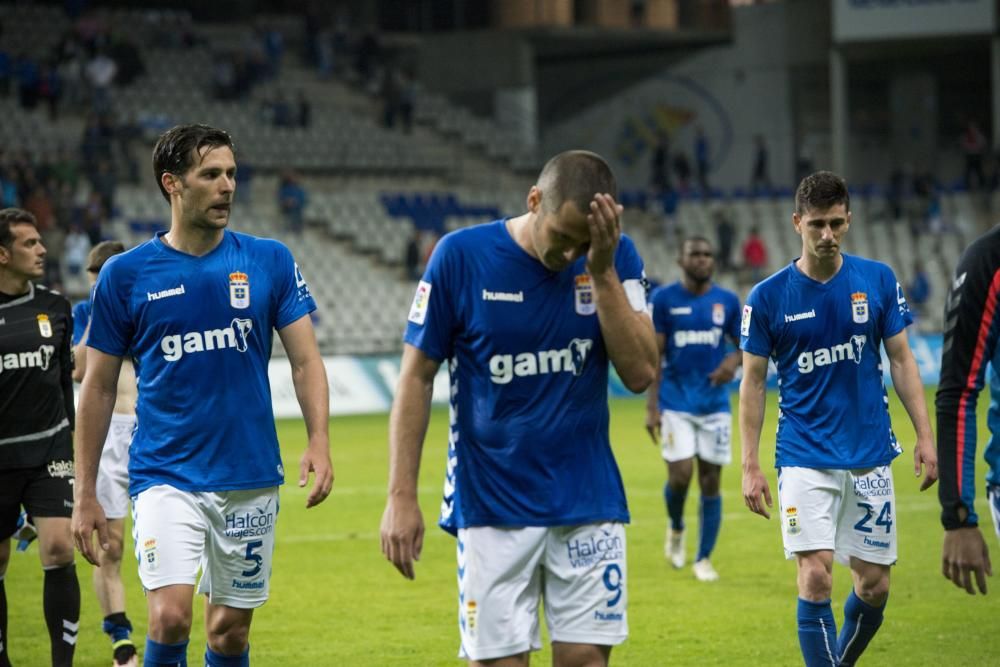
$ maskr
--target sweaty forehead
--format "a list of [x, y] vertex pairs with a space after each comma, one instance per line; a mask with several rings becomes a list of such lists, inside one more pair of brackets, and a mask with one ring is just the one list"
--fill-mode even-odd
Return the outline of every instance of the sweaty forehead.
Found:
[[844, 204], [838, 204], [826, 209], [807, 209], [800, 217], [803, 223], [820, 222], [838, 220], [845, 220], [850, 216]]
[[235, 167], [235, 159], [232, 150], [227, 146], [213, 146], [207, 145], [197, 149], [197, 157], [194, 163], [194, 169], [218, 168], [225, 169]]

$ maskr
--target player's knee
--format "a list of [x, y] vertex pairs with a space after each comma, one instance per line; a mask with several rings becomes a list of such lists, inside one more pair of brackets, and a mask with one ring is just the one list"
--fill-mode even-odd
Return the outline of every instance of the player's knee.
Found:
[[44, 568], [55, 568], [64, 567], [74, 562], [74, 547], [70, 540], [59, 539], [46, 541], [43, 545], [39, 539], [39, 557]]
[[120, 565], [123, 555], [123, 545], [121, 539], [110, 538], [108, 549], [100, 551], [100, 567], [115, 567]]
[[699, 482], [701, 491], [704, 496], [716, 496], [719, 494], [720, 480], [720, 475], [718, 471], [700, 473]]
[[802, 566], [799, 575], [800, 595], [806, 599], [815, 600], [828, 599], [832, 592], [832, 573], [820, 564]]
[[674, 490], [683, 491], [687, 489], [691, 481], [693, 471], [691, 461], [689, 460], [671, 463], [669, 467], [668, 478], [668, 483]]
[[878, 607], [882, 606], [885, 602], [889, 593], [889, 580], [888, 576], [881, 576], [868, 579], [861, 580], [856, 588], [857, 595], [868, 605]]
[[192, 614], [190, 608], [169, 604], [160, 604], [150, 610], [149, 622], [150, 634], [153, 639], [162, 643], [176, 643], [189, 637], [192, 623]]
[[224, 655], [239, 655], [247, 648], [249, 641], [249, 627], [241, 625], [231, 625], [227, 627], [218, 629], [207, 628], [208, 642], [209, 646], [217, 653]]

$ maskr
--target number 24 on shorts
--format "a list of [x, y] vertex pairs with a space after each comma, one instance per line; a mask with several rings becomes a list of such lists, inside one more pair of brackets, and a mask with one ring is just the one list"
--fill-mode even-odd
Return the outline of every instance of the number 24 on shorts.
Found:
[[[865, 514], [854, 526], [855, 530], [864, 533], [873, 533], [873, 528], [868, 525], [875, 513], [874, 505], [867, 503], [857, 503], [858, 507], [865, 510]], [[889, 533], [893, 524], [892, 517], [891, 502], [884, 502], [875, 521], [875, 526], [885, 527], [885, 532]]]

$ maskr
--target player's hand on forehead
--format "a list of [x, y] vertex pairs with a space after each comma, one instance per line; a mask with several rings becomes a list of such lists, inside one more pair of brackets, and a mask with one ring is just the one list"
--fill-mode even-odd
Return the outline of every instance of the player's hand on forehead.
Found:
[[621, 232], [621, 225], [620, 218], [624, 208], [615, 201], [614, 197], [608, 194], [597, 193], [591, 202], [587, 218], [590, 234], [590, 245], [587, 256], [587, 269], [592, 274], [601, 274], [614, 266], [614, 256]]

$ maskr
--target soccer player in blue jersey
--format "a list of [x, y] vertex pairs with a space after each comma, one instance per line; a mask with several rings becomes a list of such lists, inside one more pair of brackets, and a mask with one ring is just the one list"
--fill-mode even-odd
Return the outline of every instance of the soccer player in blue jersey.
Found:
[[[97, 496], [106, 517], [110, 549], [98, 551], [101, 566], [93, 568], [93, 584], [104, 619], [102, 628], [112, 641], [113, 665], [129, 667], [138, 665], [137, 650], [131, 638], [132, 625], [125, 612], [125, 592], [121, 574], [123, 547], [124, 518], [128, 512], [128, 449], [136, 421], [135, 414], [136, 392], [134, 371], [131, 363], [125, 359], [123, 364], [108, 438], [102, 451], [97, 480]], [[75, 363], [73, 373], [73, 380], [80, 383], [85, 375], [91, 302], [89, 297], [74, 306], [73, 313], [74, 321], [73, 344]], [[100, 270], [109, 258], [125, 251], [124, 245], [118, 241], [103, 241], [91, 249], [88, 255], [86, 268], [89, 285], [93, 288]]]
[[960, 259], [946, 306], [946, 323], [940, 379], [936, 397], [938, 454], [941, 472], [939, 498], [942, 507], [941, 520], [945, 530], [942, 560], [942, 574], [970, 594], [987, 592], [986, 576], [993, 576], [989, 551], [979, 527], [975, 507], [975, 463], [977, 440], [976, 406], [978, 397], [985, 384], [989, 365], [991, 402], [987, 420], [991, 436], [983, 452], [987, 463], [987, 499], [996, 532], [1000, 537], [1000, 343], [1000, 225], [971, 244]]
[[[737, 295], [713, 283], [714, 259], [712, 244], [704, 237], [690, 237], [682, 245], [678, 262], [683, 272], [681, 281], [655, 289], [650, 299], [655, 330], [661, 359], [660, 378], [648, 391], [646, 427], [655, 443], [661, 445], [669, 476], [664, 491], [668, 520], [665, 554], [675, 568], [682, 568], [686, 561], [683, 512], [696, 457], [701, 495], [699, 512], [700, 530], [698, 550], [693, 569], [694, 576], [701, 581], [717, 581], [718, 575], [710, 560], [721, 526], [721, 498], [719, 490], [721, 467], [731, 461], [731, 412], [727, 384], [732, 380], [742, 358], [738, 350], [740, 309]], [[735, 347], [727, 352], [727, 342]]]
[[606, 665], [612, 648], [627, 638], [625, 524], [630, 519], [621, 479], [609, 443], [607, 391], [609, 361], [632, 392], [644, 391], [655, 378], [656, 339], [647, 310], [642, 263], [631, 240], [620, 232], [621, 207], [615, 203], [616, 182], [610, 168], [598, 154], [572, 150], [550, 159], [527, 196], [527, 214], [450, 233], [438, 243], [409, 312], [399, 387], [391, 412], [389, 492], [381, 527], [382, 552], [405, 577], [413, 579], [425, 532], [416, 493], [420, 456], [428, 422], [433, 381], [440, 364], [447, 359], [451, 378], [451, 424], [441, 526], [457, 537], [460, 655], [475, 665], [528, 665], [530, 651], [540, 649], [539, 601], [543, 598], [556, 666]]
[[144, 665], [185, 665], [197, 572], [203, 571], [197, 590], [205, 594], [206, 666], [249, 665], [249, 628], [254, 610], [267, 600], [280, 486], [284, 479], [273, 416], [267, 371], [275, 329], [287, 353], [309, 440], [299, 467], [299, 486], [305, 486], [310, 470], [317, 476], [306, 502], [307, 508], [322, 502], [331, 490], [333, 477], [328, 440], [328, 384], [309, 316], [316, 306], [291, 254], [281, 243], [227, 230], [237, 167], [229, 134], [201, 124], [174, 127], [159, 138], [152, 155], [158, 185], [171, 207], [171, 229], [105, 263], [96, 284], [88, 342], [87, 369], [80, 396], [74, 536], [81, 553], [95, 565], [99, 559], [93, 538], [96, 531], [102, 549], [109, 549], [107, 522], [95, 490], [98, 464], [112, 415], [122, 357], [134, 359], [138, 383], [137, 428], [130, 447], [128, 472], [140, 579], [147, 592], [148, 626]]
[[[796, 558], [798, 569], [798, 637], [806, 665], [853, 665], [878, 630], [888, 598], [890, 567], [897, 559], [894, 486], [890, 463], [901, 451], [891, 427], [880, 359], [880, 346], [886, 347], [893, 384], [915, 429], [914, 471], [927, 470], [920, 490], [928, 489], [937, 479], [937, 463], [921, 380], [904, 330], [912, 321], [903, 293], [891, 269], [883, 263], [841, 253], [841, 243], [851, 224], [848, 190], [842, 178], [830, 172], [818, 172], [803, 179], [796, 192], [793, 227], [802, 240], [802, 256], [756, 286], [750, 294], [741, 319], [741, 346], [744, 352], [739, 415], [743, 447], [743, 497], [750, 510], [769, 519], [772, 494], [759, 462], [759, 443], [764, 416], [768, 358], [773, 359], [778, 371], [779, 405], [775, 463], [778, 470], [779, 511], [786, 558]], [[844, 606], [844, 625], [838, 638], [831, 605], [833, 558], [850, 567], [854, 586]]]

